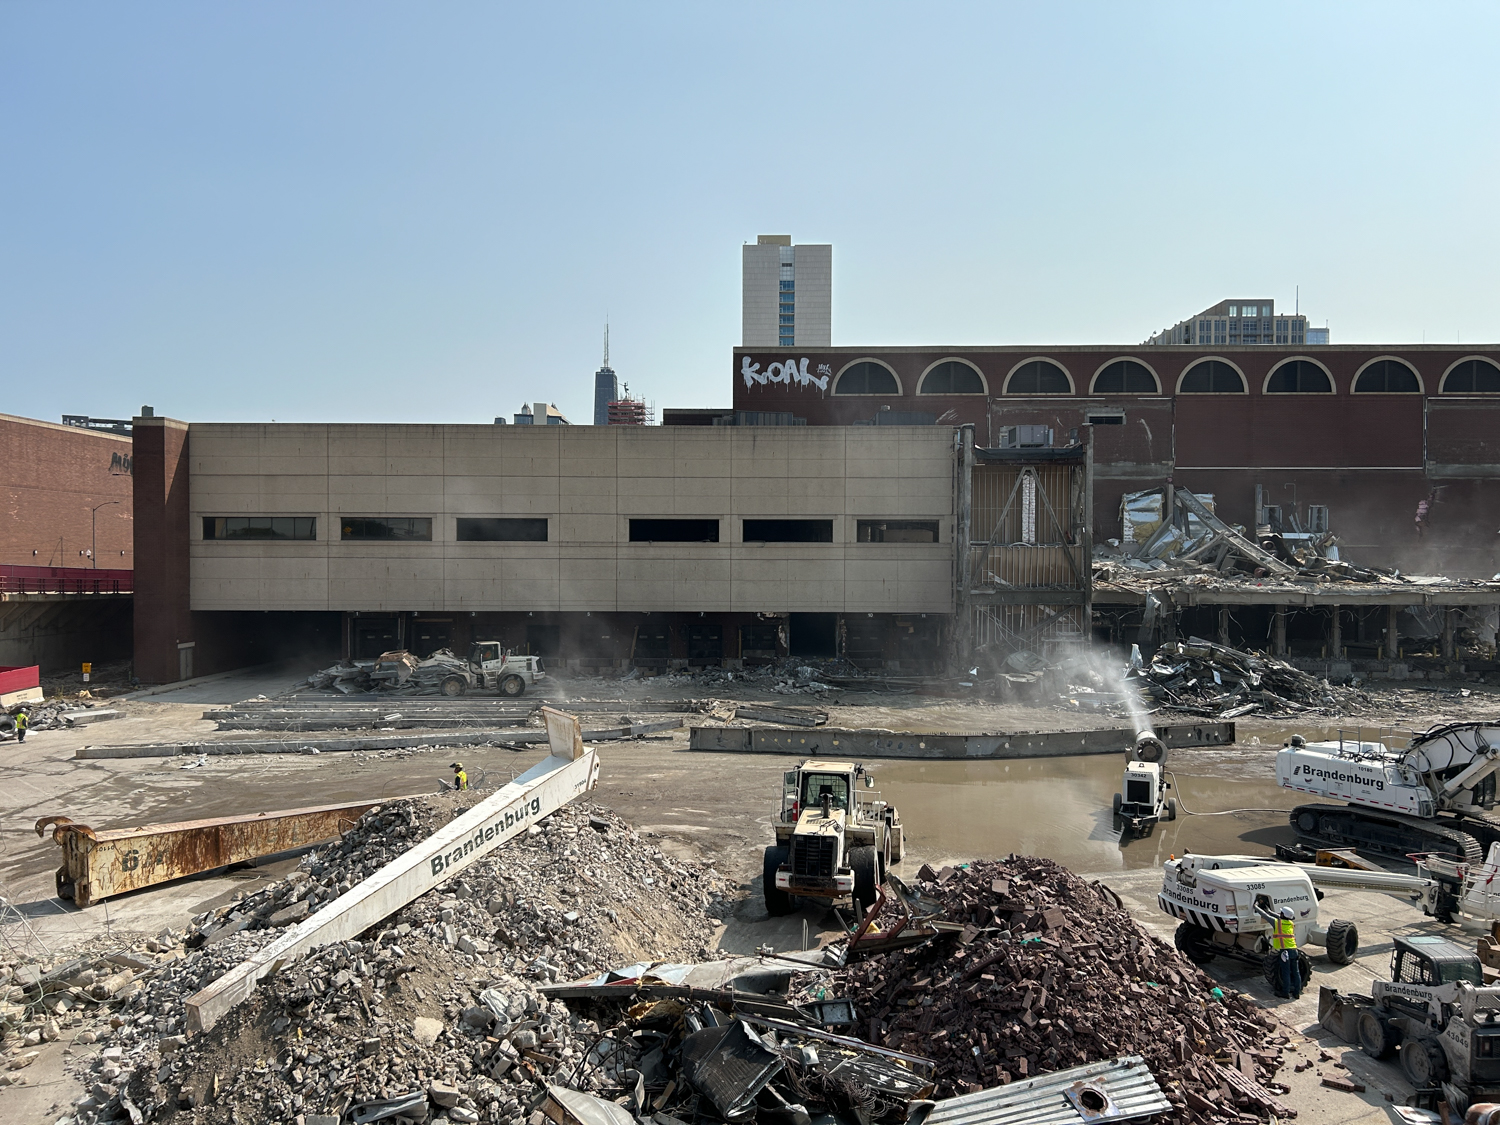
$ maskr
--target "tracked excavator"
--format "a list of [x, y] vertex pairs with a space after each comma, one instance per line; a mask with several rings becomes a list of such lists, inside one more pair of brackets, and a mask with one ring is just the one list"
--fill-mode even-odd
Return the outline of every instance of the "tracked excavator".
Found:
[[1319, 845], [1358, 848], [1398, 857], [1421, 853], [1447, 854], [1469, 864], [1479, 864], [1491, 844], [1500, 841], [1500, 822], [1486, 815], [1496, 802], [1496, 775], [1500, 770], [1500, 720], [1444, 724], [1415, 735], [1405, 749], [1393, 749], [1380, 742], [1344, 740], [1309, 743], [1297, 735], [1277, 754], [1277, 780], [1282, 787], [1344, 804], [1308, 804], [1292, 809], [1289, 822], [1299, 837]]

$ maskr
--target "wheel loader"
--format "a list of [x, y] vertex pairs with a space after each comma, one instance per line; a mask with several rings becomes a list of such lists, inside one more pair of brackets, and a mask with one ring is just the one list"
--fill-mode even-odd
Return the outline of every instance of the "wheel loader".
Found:
[[541, 657], [516, 655], [504, 650], [498, 642], [475, 642], [470, 646], [468, 662], [464, 663], [445, 650], [435, 654], [420, 666], [435, 665], [439, 676], [439, 690], [445, 697], [463, 696], [472, 687], [512, 697], [520, 696], [531, 686], [545, 678]]
[[768, 915], [787, 915], [794, 907], [793, 898], [852, 899], [857, 912], [864, 913], [875, 901], [878, 888], [890, 866], [900, 862], [903, 851], [903, 831], [898, 811], [873, 792], [874, 778], [864, 767], [853, 762], [807, 760], [784, 774], [781, 805], [773, 824], [777, 843], [765, 849], [763, 872], [764, 897]]
[[1323, 1027], [1378, 1059], [1398, 1052], [1400, 1067], [1425, 1102], [1443, 1099], [1461, 1115], [1472, 1102], [1500, 1100], [1500, 989], [1484, 986], [1480, 962], [1473, 952], [1443, 938], [1429, 935], [1395, 936], [1390, 979], [1373, 981], [1370, 996], [1344, 994], [1324, 985], [1319, 992], [1319, 1021]]

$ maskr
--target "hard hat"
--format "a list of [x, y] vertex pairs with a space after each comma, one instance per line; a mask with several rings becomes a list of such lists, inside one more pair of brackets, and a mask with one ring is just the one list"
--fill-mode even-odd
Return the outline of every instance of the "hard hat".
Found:
[[1294, 911], [1289, 907], [1283, 907], [1280, 912], [1280, 917], [1287, 920], [1293, 920], [1295, 917]]
[[450, 768], [456, 771], [462, 770], [464, 768], [461, 762], [455, 762], [450, 764]]

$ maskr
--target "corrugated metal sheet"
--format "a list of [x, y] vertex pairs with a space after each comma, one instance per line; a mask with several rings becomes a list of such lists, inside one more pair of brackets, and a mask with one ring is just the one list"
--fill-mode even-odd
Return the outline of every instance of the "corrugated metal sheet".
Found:
[[1126, 1056], [1115, 1060], [1073, 1068], [938, 1102], [920, 1125], [1079, 1125], [1083, 1123], [1117, 1121], [1169, 1112], [1172, 1107], [1140, 1056]]

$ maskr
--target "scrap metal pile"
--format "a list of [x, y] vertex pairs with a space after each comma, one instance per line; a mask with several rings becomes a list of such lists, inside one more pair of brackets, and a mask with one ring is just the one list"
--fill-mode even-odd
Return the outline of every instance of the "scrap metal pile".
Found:
[[[1222, 1122], [1291, 1114], [1277, 1099], [1287, 1088], [1274, 1082], [1286, 1037], [1275, 1034], [1275, 1019], [1244, 995], [1220, 987], [1170, 947], [1140, 929], [1112, 891], [1043, 858], [1014, 857], [921, 873], [913, 904], [963, 926], [963, 932], [910, 950], [878, 954], [833, 973], [832, 994], [848, 998], [858, 1011], [864, 1036], [878, 1046], [933, 1056], [937, 1095], [967, 1094], [1063, 1068], [1129, 1055], [1143, 1056], [1183, 1122]], [[891, 907], [879, 921], [888, 929], [903, 915]]]
[[1179, 586], [1221, 587], [1252, 582], [1261, 588], [1305, 587], [1310, 583], [1350, 582], [1367, 584], [1468, 586], [1491, 585], [1434, 576], [1404, 575], [1394, 570], [1356, 565], [1340, 557], [1337, 536], [1326, 527], [1327, 510], [1309, 511], [1306, 529], [1288, 512], [1285, 526], [1268, 524], [1252, 529], [1229, 525], [1217, 516], [1212, 494], [1195, 494], [1181, 487], [1154, 489], [1126, 495], [1122, 500], [1122, 537], [1095, 548], [1094, 583], [1144, 590], [1168, 581]]
[[1367, 695], [1357, 689], [1336, 687], [1281, 660], [1259, 653], [1241, 651], [1197, 638], [1162, 645], [1147, 664], [1134, 664], [1125, 673], [1126, 690], [1138, 690], [1147, 706], [1198, 715], [1230, 719], [1251, 713], [1304, 712], [1346, 713], [1369, 701]]

